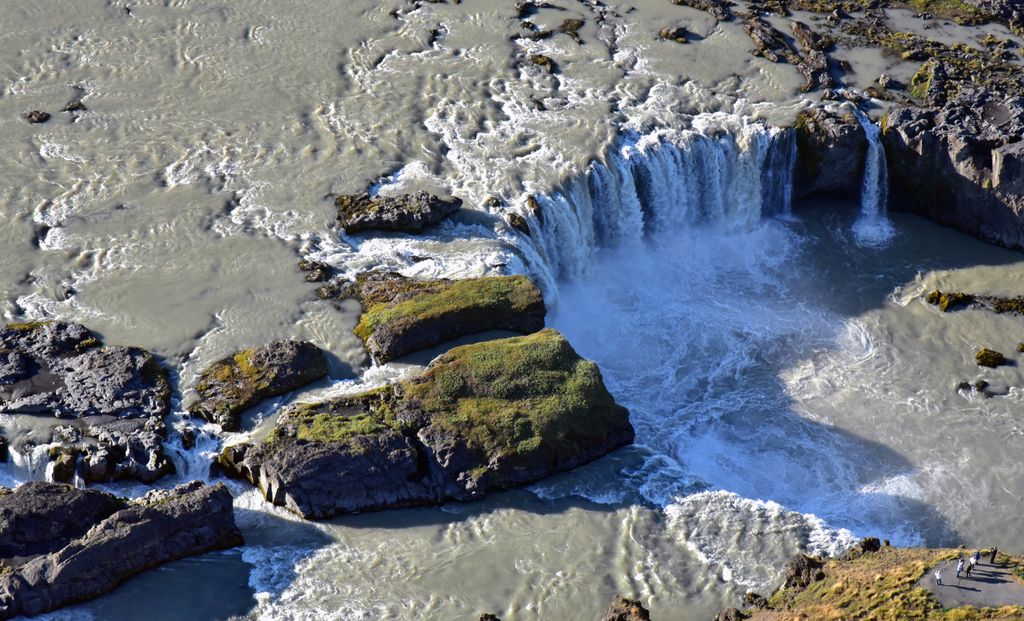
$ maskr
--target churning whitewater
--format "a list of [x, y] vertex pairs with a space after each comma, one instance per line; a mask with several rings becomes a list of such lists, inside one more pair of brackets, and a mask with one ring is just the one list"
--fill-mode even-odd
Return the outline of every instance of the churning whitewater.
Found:
[[[365, 391], [417, 373], [440, 349], [381, 365], [370, 364], [354, 332], [359, 304], [319, 300], [294, 267], [299, 257], [328, 263], [344, 279], [378, 268], [421, 279], [526, 273], [541, 287], [550, 310], [547, 321], [599, 367], [614, 398], [629, 409], [637, 443], [577, 470], [478, 502], [306, 522], [265, 502], [258, 490], [230, 481], [244, 547], [172, 563], [132, 579], [107, 596], [42, 618], [113, 620], [163, 620], [476, 619], [484, 610], [512, 619], [597, 619], [612, 592], [640, 595], [658, 619], [706, 619], [752, 590], [777, 587], [784, 562], [798, 551], [832, 554], [871, 534], [902, 544], [1014, 545], [1021, 537], [1018, 511], [1024, 484], [1013, 467], [1023, 450], [1021, 368], [1003, 367], [984, 376], [998, 396], [989, 399], [955, 387], [981, 378], [969, 349], [1017, 329], [1006, 316], [942, 313], [920, 299], [929, 290], [1024, 290], [1021, 255], [987, 246], [907, 214], [887, 214], [887, 165], [878, 125], [850, 105], [869, 138], [860, 196], [795, 198], [797, 140], [791, 118], [807, 105], [793, 68], [752, 57], [742, 27], [666, 1], [640, 0], [629, 14], [594, 2], [559, 2], [558, 15], [532, 15], [538, 29], [555, 30], [568, 17], [587, 20], [578, 37], [528, 38], [513, 3], [350, 0], [339, 3], [48, 0], [5, 8], [0, 126], [8, 137], [0, 170], [0, 202], [20, 208], [0, 214], [0, 305], [6, 321], [54, 317], [86, 324], [111, 344], [137, 344], [158, 353], [182, 392], [173, 396], [168, 447], [178, 472], [159, 485], [214, 478], [209, 467], [224, 446], [265, 437], [282, 405]], [[239, 434], [206, 423], [188, 449], [180, 432], [199, 423], [184, 412], [201, 369], [232, 351], [284, 337], [307, 339], [330, 352], [330, 378], [303, 392], [270, 399], [248, 414]], [[353, 192], [393, 195], [420, 190], [457, 195], [468, 208], [424, 235], [349, 236], [337, 232], [331, 198]], [[47, 424], [0, 414], [12, 460], [0, 467], [0, 485], [52, 478]], [[696, 57], [654, 36], [680, 9], [702, 46]], [[87, 108], [36, 127], [19, 118], [28, 107], [58, 110], [74, 96]], [[562, 70], [553, 74], [528, 61], [535, 54], [558, 58]], [[137, 498], [149, 488], [123, 483], [99, 487]], [[513, 212], [527, 224], [521, 229], [507, 224]]]

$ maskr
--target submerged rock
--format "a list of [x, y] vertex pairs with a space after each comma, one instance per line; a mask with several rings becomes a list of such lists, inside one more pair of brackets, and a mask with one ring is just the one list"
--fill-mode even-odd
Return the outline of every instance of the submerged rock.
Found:
[[463, 204], [461, 199], [449, 197], [443, 198], [424, 192], [396, 197], [372, 197], [366, 194], [339, 196], [336, 200], [339, 224], [348, 235], [374, 230], [379, 231], [417, 233], [436, 225], [459, 210]]
[[281, 340], [270, 344], [240, 351], [218, 361], [202, 372], [196, 390], [200, 399], [189, 408], [191, 414], [222, 426], [225, 431], [237, 431], [239, 427], [239, 416], [241, 412], [265, 399], [292, 391], [327, 376], [328, 371], [327, 360], [322, 350], [309, 342], [289, 340]]
[[642, 604], [639, 600], [621, 596], [613, 597], [608, 609], [601, 621], [650, 621], [651, 617], [649, 612]]
[[385, 362], [415, 351], [431, 347], [462, 336], [493, 330], [505, 330], [527, 334], [543, 328], [546, 311], [541, 292], [525, 276], [489, 277], [459, 280], [438, 280], [420, 281], [406, 278], [394, 273], [372, 272], [359, 276], [354, 293], [363, 306], [363, 314], [354, 330], [376, 362]]
[[[88, 481], [105, 481], [128, 478], [151, 482], [175, 470], [172, 462], [163, 452], [166, 429], [162, 420], [169, 411], [171, 391], [166, 372], [149, 352], [135, 347], [103, 347], [96, 336], [82, 325], [62, 322], [36, 322], [10, 325], [0, 329], [0, 413], [16, 415], [47, 415], [67, 420], [67, 424], [53, 428], [51, 441], [61, 445], [50, 452], [51, 457], [61, 461], [55, 475], [68, 480], [77, 475]], [[14, 450], [25, 449], [15, 440]]]
[[[229, 548], [242, 544], [242, 535], [235, 525], [231, 495], [223, 485], [208, 486], [197, 481], [169, 490], [153, 491], [138, 501], [126, 504], [103, 493], [74, 491], [67, 487], [44, 484], [26, 485], [0, 499], [0, 510], [8, 521], [22, 526], [23, 539], [52, 550], [0, 575], [0, 618], [6, 619], [20, 615], [35, 615], [93, 598], [109, 591], [131, 576], [169, 561], [213, 550]], [[53, 538], [45, 541], [46, 533], [29, 525], [34, 515], [56, 521], [50, 526]], [[53, 498], [66, 496], [74, 503], [63, 508]], [[75, 520], [67, 514], [76, 511]], [[116, 511], [103, 515], [116, 506]]]
[[268, 500], [313, 520], [341, 514], [480, 498], [489, 491], [522, 485], [581, 465], [632, 442], [634, 434], [626, 411], [608, 394], [596, 365], [580, 358], [560, 333], [546, 329], [535, 334], [457, 347], [434, 361], [422, 375], [402, 383], [358, 396], [293, 406], [282, 413], [275, 430], [265, 442], [226, 448], [219, 461], [224, 471], [258, 485]]

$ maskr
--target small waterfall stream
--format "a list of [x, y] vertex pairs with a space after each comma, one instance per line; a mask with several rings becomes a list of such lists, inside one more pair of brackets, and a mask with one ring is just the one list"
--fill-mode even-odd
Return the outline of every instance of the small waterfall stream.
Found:
[[863, 112], [855, 108], [855, 115], [866, 133], [868, 145], [861, 191], [861, 214], [854, 226], [854, 234], [856, 242], [863, 246], [883, 246], [892, 238], [894, 232], [892, 226], [887, 217], [888, 177], [886, 154], [882, 143], [881, 128], [870, 120]]

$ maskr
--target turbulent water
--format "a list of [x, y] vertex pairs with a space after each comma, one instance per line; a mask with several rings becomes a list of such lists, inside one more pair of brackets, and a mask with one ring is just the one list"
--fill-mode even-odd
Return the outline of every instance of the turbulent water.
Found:
[[[750, 42], [737, 24], [719, 24], [703, 13], [653, 0], [602, 4], [562, 0], [528, 18], [540, 29], [555, 29], [567, 18], [585, 19], [578, 43], [564, 33], [539, 41], [524, 39], [513, 3], [269, 2], [47, 0], [0, 5], [0, 126], [5, 136], [0, 174], [0, 306], [6, 320], [46, 316], [82, 321], [112, 343], [140, 344], [161, 354], [184, 389], [175, 405], [187, 402], [197, 370], [230, 350], [284, 336], [310, 339], [333, 353], [332, 380], [297, 399], [356, 392], [412, 372], [437, 352], [371, 368], [351, 331], [359, 308], [318, 301], [294, 265], [300, 254], [330, 262], [346, 275], [381, 267], [420, 277], [529, 273], [542, 287], [552, 310], [548, 322], [599, 365], [613, 394], [630, 409], [638, 444], [569, 474], [478, 503], [350, 517], [316, 525], [296, 520], [238, 484], [236, 509], [248, 543], [240, 550], [175, 563], [132, 580], [112, 594], [50, 618], [135, 619], [141, 606], [155, 619], [473, 619], [487, 610], [512, 619], [595, 619], [613, 592], [639, 595], [658, 619], [705, 619], [749, 590], [774, 588], [785, 560], [799, 549], [836, 553], [859, 536], [876, 535], [898, 542], [1013, 547], [1021, 538], [1019, 456], [1024, 446], [1020, 366], [978, 371], [972, 351], [984, 345], [1009, 353], [1021, 338], [1019, 320], [973, 311], [943, 315], [920, 298], [934, 287], [1011, 295], [1024, 289], [1021, 254], [997, 250], [910, 216], [885, 213], [885, 160], [876, 126], [864, 119], [870, 142], [861, 196], [793, 203], [794, 134], [779, 128], [802, 106], [795, 71], [748, 56]], [[421, 188], [456, 193], [472, 208], [428, 235], [343, 238], [332, 225], [331, 195], [368, 189], [386, 194]], [[194, 451], [171, 439], [181, 478], [203, 478], [220, 443], [210, 426]], [[29, 451], [1, 472], [6, 484], [46, 474]], [[688, 50], [655, 34], [676, 21], [695, 34]], [[261, 406], [248, 425], [259, 433], [289, 396]], [[955, 387], [985, 377], [998, 395], [988, 398]], [[20, 115], [35, 108], [55, 114], [49, 124], [29, 126]], [[510, 210], [529, 220], [529, 238], [504, 224]], [[556, 60], [560, 71], [551, 75], [527, 59], [540, 52]], [[58, 112], [79, 97], [87, 112]], [[0, 423], [8, 435], [18, 422], [7, 416]]]

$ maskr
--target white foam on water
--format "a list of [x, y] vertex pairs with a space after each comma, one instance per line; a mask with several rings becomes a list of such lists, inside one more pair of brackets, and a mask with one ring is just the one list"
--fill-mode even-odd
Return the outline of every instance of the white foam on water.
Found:
[[859, 245], [870, 247], [883, 247], [890, 243], [896, 232], [886, 214], [888, 198], [888, 175], [885, 149], [882, 143], [881, 128], [875, 124], [859, 109], [854, 108], [856, 117], [866, 133], [868, 144], [861, 194], [861, 214], [853, 228], [854, 238]]

